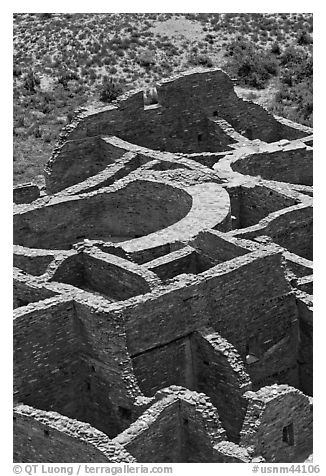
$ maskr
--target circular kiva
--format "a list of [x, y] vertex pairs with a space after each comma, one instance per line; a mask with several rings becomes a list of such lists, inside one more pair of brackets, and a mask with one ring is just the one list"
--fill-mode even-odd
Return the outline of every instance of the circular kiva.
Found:
[[86, 239], [101, 240], [112, 243], [129, 242], [123, 246], [128, 252], [164, 244], [180, 239], [190, 238], [204, 229], [217, 228], [227, 232], [230, 228], [230, 201], [228, 193], [219, 185], [212, 183], [185, 187], [165, 182], [146, 180], [123, 180], [111, 186], [97, 191], [69, 197], [65, 196], [54, 197], [47, 201], [40, 200], [37, 204], [17, 206], [14, 215], [14, 243], [25, 247], [47, 249], [70, 249], [75, 243]]
[[313, 148], [303, 143], [296, 143], [284, 146], [277, 144], [266, 146], [258, 152], [254, 152], [254, 150], [240, 150], [231, 155], [225, 157], [213, 167], [215, 170], [224, 176], [230, 179], [238, 174], [249, 176], [271, 181], [285, 182], [287, 183], [311, 186], [313, 182]]

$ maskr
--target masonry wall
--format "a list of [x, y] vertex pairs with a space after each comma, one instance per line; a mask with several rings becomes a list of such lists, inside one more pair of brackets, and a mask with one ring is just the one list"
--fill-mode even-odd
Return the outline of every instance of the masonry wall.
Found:
[[181, 455], [181, 435], [179, 417], [179, 401], [171, 401], [171, 403], [165, 405], [160, 409], [152, 408], [153, 415], [147, 414], [147, 419], [135, 423], [131, 429], [135, 435], [128, 436], [130, 432], [127, 433], [125, 439], [123, 434], [118, 436], [115, 441], [119, 442], [138, 461], [145, 463], [171, 463], [182, 462]]
[[271, 216], [258, 226], [243, 232], [237, 233], [239, 237], [251, 239], [261, 235], [266, 235], [271, 237], [274, 242], [285, 248], [292, 253], [296, 254], [308, 260], [312, 260], [313, 252], [313, 213], [312, 206], [305, 206], [299, 205], [285, 211], [281, 211], [277, 214]]
[[131, 363], [126, 352], [123, 323], [112, 319], [106, 323], [107, 315], [93, 310], [85, 305], [59, 299], [63, 302], [40, 302], [35, 308], [24, 312], [16, 311], [14, 330], [15, 363], [14, 368], [14, 400], [45, 410], [55, 410], [69, 417], [88, 422], [95, 427], [113, 437], [129, 425], [142, 409], [142, 405], [134, 406], [136, 396], [142, 395], [133, 377]]
[[204, 261], [206, 260], [215, 265], [234, 258], [248, 253], [249, 251], [235, 241], [224, 236], [218, 232], [212, 230], [199, 233], [194, 240], [191, 241], [191, 246], [195, 248], [200, 254], [200, 258]]
[[40, 195], [40, 191], [39, 187], [35, 184], [29, 183], [25, 183], [27, 184], [21, 184], [17, 186], [14, 187], [13, 192], [13, 199], [14, 203], [19, 204], [26, 203], [30, 203], [37, 199]]
[[307, 276], [299, 278], [296, 285], [299, 290], [303, 291], [309, 295], [312, 295], [313, 293], [313, 275], [309, 275], [311, 276]]
[[[249, 400], [248, 411], [242, 433], [241, 444], [245, 446], [251, 446], [254, 450], [254, 455], [261, 455], [269, 462], [291, 463], [302, 462], [312, 453], [312, 408], [309, 403], [309, 399], [296, 389], [285, 391], [280, 395], [266, 401], [262, 401], [253, 397], [253, 400]], [[289, 425], [293, 425], [293, 442], [288, 442], [284, 441], [283, 429]], [[266, 390], [262, 389], [257, 393], [261, 394]], [[272, 389], [273, 387], [266, 388]]]
[[312, 396], [313, 394], [313, 316], [312, 297], [300, 291], [296, 296], [299, 319], [299, 327], [300, 333], [298, 353], [300, 390], [301, 390], [306, 394]]
[[14, 399], [45, 410], [55, 410], [75, 418], [78, 407], [82, 405], [81, 396], [81, 388], [83, 376], [83, 370], [79, 356], [81, 342], [76, 332], [76, 319], [72, 301], [66, 300], [61, 300], [57, 302], [44, 302], [25, 312], [16, 311], [14, 325]]
[[246, 401], [242, 396], [244, 392], [251, 389], [251, 383], [242, 363], [240, 357], [234, 348], [217, 334], [208, 334], [207, 336], [202, 332], [195, 332], [192, 339], [193, 359], [193, 363], [196, 385], [195, 387], [198, 392], [202, 392], [209, 396], [218, 411], [221, 422], [226, 431], [229, 440], [238, 442], [246, 410]]
[[225, 440], [225, 431], [221, 427], [216, 410], [212, 404], [205, 401], [196, 402], [197, 399], [195, 395], [193, 400], [182, 400], [180, 403], [180, 421], [182, 440], [182, 462], [193, 463], [203, 463], [209, 461], [214, 461], [214, 445]]
[[92, 428], [88, 425], [74, 420], [70, 420], [58, 414], [45, 412], [24, 406], [14, 408], [14, 426], [13, 430], [14, 450], [13, 460], [17, 463], [105, 463], [135, 462], [133, 458], [121, 447], [110, 442], [107, 436]]
[[286, 215], [282, 215], [277, 219], [270, 223], [266, 230], [268, 235], [271, 236], [274, 241], [291, 252], [303, 257], [309, 260], [313, 260], [313, 211], [312, 206], [296, 210]]
[[[110, 186], [115, 182], [128, 175], [145, 163], [151, 160], [151, 157], [142, 156], [133, 152], [126, 152], [120, 157], [115, 159], [114, 163], [111, 163], [94, 175], [85, 179], [77, 184], [67, 187], [62, 193], [69, 195], [73, 195], [97, 190], [101, 188]], [[60, 181], [60, 176], [55, 175], [52, 179], [56, 181], [56, 185], [61, 191], [65, 184]], [[103, 144], [108, 143], [108, 147], [114, 146], [109, 139], [106, 138], [103, 142]], [[53, 186], [52, 181], [50, 186]]]
[[[291, 354], [297, 339], [295, 333], [297, 326], [297, 316], [294, 296], [289, 296], [290, 288], [284, 276], [280, 252], [263, 256], [258, 252], [254, 252], [220, 265], [202, 273], [198, 278], [189, 278], [180, 286], [184, 278], [170, 286], [166, 287], [164, 293], [154, 296], [147, 295], [146, 299], [138, 300], [137, 305], [129, 304], [123, 311], [126, 317], [126, 326], [129, 352], [133, 355], [153, 347], [167, 343], [184, 336], [208, 324], [230, 342], [238, 351], [244, 361], [249, 339], [259, 335], [261, 340], [270, 348], [281, 340], [279, 336], [289, 336], [289, 341], [281, 345], [283, 358], [287, 357], [295, 362], [295, 355]], [[286, 358], [284, 366], [281, 359], [276, 359], [276, 363], [272, 359], [267, 366], [261, 366], [266, 376], [274, 372], [276, 364], [280, 366], [279, 371], [289, 371], [289, 362]], [[291, 384], [294, 379], [291, 372]], [[238, 320], [240, 311], [242, 318]]]
[[[127, 353], [124, 320], [120, 313], [108, 313], [103, 310], [93, 307], [81, 302], [74, 302], [80, 328], [80, 335], [85, 343], [85, 352], [82, 356], [83, 363], [86, 369], [86, 376], [84, 384], [85, 402], [83, 410], [83, 421], [87, 421], [111, 437], [115, 436], [130, 425], [143, 409], [142, 405], [135, 402], [136, 397], [143, 396], [134, 377], [131, 361]], [[147, 403], [145, 398], [143, 404]]]
[[132, 362], [134, 373], [140, 388], [146, 396], [152, 396], [157, 391], [164, 387], [172, 385], [180, 385], [189, 388], [194, 388], [192, 361], [192, 356], [189, 336], [175, 340], [166, 345], [163, 345], [136, 355], [132, 356]]
[[14, 422], [14, 462], [21, 463], [108, 463], [107, 458], [97, 450], [76, 438], [75, 439], [62, 432], [52, 429], [49, 431], [45, 425], [40, 422], [36, 421], [31, 417], [17, 416]]
[[259, 185], [251, 186], [241, 185], [240, 204], [240, 222], [237, 228], [245, 228], [257, 224], [262, 219], [268, 216], [270, 213], [295, 205], [296, 203], [294, 199], [263, 186]]
[[285, 252], [284, 255], [286, 260], [285, 264], [287, 269], [292, 273], [294, 274], [296, 278], [304, 277], [307, 276], [312, 275], [313, 271], [313, 266], [312, 261], [307, 260], [297, 255], [293, 254], [289, 252]]
[[168, 254], [146, 263], [147, 268], [157, 274], [162, 281], [165, 281], [183, 273], [189, 273], [196, 274], [204, 270], [204, 266], [201, 266], [200, 258], [193, 247], [186, 246], [186, 247]]
[[136, 295], [143, 294], [150, 292], [150, 286], [143, 276], [136, 272], [133, 266], [125, 260], [121, 260], [117, 257], [98, 252], [97, 254], [84, 253], [83, 257], [85, 270], [86, 286], [97, 292], [100, 292], [114, 300], [124, 300]]
[[[251, 332], [260, 332], [268, 339], [272, 328], [276, 325], [276, 320], [270, 321], [270, 309], [277, 304], [277, 300], [273, 303], [273, 299], [282, 295], [287, 296], [290, 289], [285, 279], [281, 263], [281, 254], [275, 253], [264, 255], [256, 252], [231, 260], [221, 268], [226, 272], [209, 281], [208, 293], [210, 293], [210, 324], [237, 349], [241, 357], [245, 356], [246, 341]], [[243, 318], [239, 321], [239, 310]], [[237, 263], [242, 263], [242, 266], [236, 267]], [[264, 305], [258, 310], [259, 305], [264, 303]], [[204, 274], [210, 274], [209, 270]]]
[[31, 303], [35, 303], [57, 295], [58, 294], [48, 289], [44, 289], [42, 286], [38, 286], [32, 283], [28, 282], [28, 279], [23, 279], [22, 276], [15, 273], [13, 284], [13, 305], [14, 309], [27, 305]]
[[174, 223], [184, 217], [191, 208], [192, 198], [185, 191], [166, 184], [146, 181], [136, 181], [128, 183], [125, 187], [116, 190], [114, 186], [103, 192], [94, 192], [88, 196], [76, 197], [56, 201], [52, 204], [47, 204], [40, 208], [27, 209], [17, 213], [14, 217], [14, 242], [28, 247], [45, 248], [69, 248], [71, 244], [83, 238], [111, 240], [116, 241], [139, 237], [158, 230]]
[[285, 383], [298, 387], [298, 365], [296, 357], [298, 346], [298, 314], [293, 293], [290, 294], [276, 297], [263, 301], [259, 301], [257, 304], [253, 303], [252, 310], [255, 314], [260, 311], [265, 314], [266, 322], [274, 322], [274, 326], [267, 325], [267, 327], [261, 326], [256, 329], [251, 328], [248, 334], [248, 351], [250, 355], [253, 354], [258, 361], [247, 363], [246, 369], [253, 383], [253, 389], [257, 389], [265, 385], [270, 385], [276, 382], [280, 384]]
[[29, 251], [31, 250], [26, 250], [26, 252], [14, 252], [13, 257], [13, 265], [16, 267], [21, 269], [27, 273], [33, 275], [37, 276], [41, 275], [45, 272], [47, 267], [54, 258], [54, 256], [50, 254], [45, 254], [47, 253], [37, 255]]
[[51, 277], [51, 281], [55, 281], [70, 284], [86, 291], [100, 293], [108, 299], [113, 301], [127, 299], [135, 295], [142, 294], [150, 292], [152, 281], [159, 282], [158, 278], [153, 274], [148, 271], [129, 261], [113, 255], [101, 252], [98, 248], [92, 248], [80, 253], [74, 252], [61, 263], [59, 265]]
[[249, 155], [232, 163], [232, 169], [245, 175], [260, 176], [264, 179], [297, 184], [307, 185], [311, 186], [313, 182], [313, 164], [312, 166], [313, 153], [312, 148], [301, 147], [297, 147], [281, 149], [273, 152], [262, 152], [255, 154]]
[[71, 284], [73, 286], [79, 287], [81, 288], [84, 284], [85, 280], [85, 276], [84, 259], [83, 253], [75, 251], [70, 251], [71, 255], [65, 258], [62, 262], [58, 264], [50, 279], [52, 281], [63, 283]]
[[54, 160], [51, 165], [52, 168], [51, 173], [53, 177], [50, 178], [47, 173], [45, 174], [47, 193], [55, 193], [67, 187], [78, 183], [95, 174], [104, 169], [107, 165], [112, 163], [124, 154], [125, 150], [110, 145], [103, 142], [100, 137], [92, 137], [83, 139], [65, 142], [57, 151], [55, 149], [53, 158], [60, 154], [60, 160]]
[[230, 198], [231, 208], [231, 217], [232, 229], [236, 229], [241, 228], [241, 217], [240, 213], [241, 201], [241, 186], [237, 185], [238, 186], [230, 186], [226, 185], [225, 188], [228, 193]]

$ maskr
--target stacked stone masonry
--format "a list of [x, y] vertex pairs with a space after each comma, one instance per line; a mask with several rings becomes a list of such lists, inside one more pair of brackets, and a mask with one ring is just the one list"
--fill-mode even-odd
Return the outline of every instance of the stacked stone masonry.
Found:
[[142, 90], [131, 92], [99, 110], [79, 110], [63, 131], [45, 169], [46, 189], [40, 190], [35, 184], [23, 184], [14, 189], [14, 461], [19, 462], [180, 462], [199, 463], [304, 462], [312, 452], [313, 328], [312, 307], [312, 130], [273, 116], [258, 105], [238, 98], [229, 77], [220, 69], [194, 70], [157, 83], [158, 104], [146, 107]]

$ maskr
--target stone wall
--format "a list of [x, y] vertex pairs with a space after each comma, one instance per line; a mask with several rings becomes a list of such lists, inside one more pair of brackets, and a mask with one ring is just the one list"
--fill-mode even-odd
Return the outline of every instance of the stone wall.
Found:
[[308, 398], [298, 390], [285, 385], [280, 386], [265, 387], [256, 392], [247, 392], [245, 396], [248, 400], [248, 408], [242, 431], [240, 444], [247, 447], [252, 446], [255, 455], [263, 456], [268, 462], [283, 463], [303, 462], [311, 454], [312, 442], [312, 408]]
[[218, 410], [222, 424], [226, 431], [228, 438], [232, 441], [239, 441], [240, 434], [246, 410], [246, 403], [242, 396], [246, 391], [251, 389], [251, 384], [250, 379], [245, 370], [244, 365], [235, 349], [224, 339], [217, 333], [206, 331], [195, 332], [192, 340], [193, 352], [193, 364], [197, 391], [202, 392], [209, 396], [212, 402]]
[[298, 353], [300, 390], [309, 395], [313, 395], [313, 313], [312, 296], [311, 296], [301, 291], [296, 293], [297, 306], [298, 310], [300, 335]]
[[205, 268], [202, 264], [200, 258], [195, 249], [189, 246], [187, 246], [146, 263], [146, 268], [152, 271], [158, 275], [162, 281], [165, 281], [181, 274], [186, 273], [196, 274], [204, 270]]
[[240, 196], [239, 217], [239, 223], [238, 228], [245, 228], [256, 224], [261, 220], [269, 215], [269, 214], [285, 208], [290, 207], [297, 203], [294, 199], [270, 189], [262, 185], [244, 185], [241, 186]]
[[72, 417], [76, 417], [76, 411], [82, 404], [81, 400], [83, 375], [83, 369], [80, 359], [80, 351], [82, 343], [76, 332], [76, 318], [72, 300], [62, 297], [41, 302], [25, 312], [16, 311], [14, 323], [14, 380], [15, 384], [14, 391], [14, 399], [45, 410], [55, 410]]
[[220, 423], [217, 412], [207, 397], [178, 386], [173, 386], [161, 390], [155, 396], [155, 400], [145, 413], [126, 430], [112, 441], [122, 446], [139, 461], [146, 462], [204, 462], [212, 459], [213, 455], [219, 458], [214, 446], [226, 440], [225, 432]]
[[[60, 147], [59, 151], [55, 151], [51, 164], [51, 179], [46, 173], [46, 186], [48, 193], [55, 193], [67, 187], [78, 183], [94, 175], [123, 155], [125, 151], [122, 149], [110, 146], [103, 142], [100, 137], [92, 137], [79, 140], [67, 141]], [[60, 155], [60, 160], [54, 160], [57, 155]]]
[[25, 209], [18, 209], [14, 219], [14, 242], [26, 246], [40, 248], [68, 248], [75, 242], [84, 238], [114, 240], [123, 241], [123, 240], [142, 236], [168, 226], [184, 217], [190, 209], [192, 201], [190, 196], [183, 189], [166, 184], [146, 181], [132, 181], [119, 188], [115, 185], [104, 190], [74, 197], [53, 199], [48, 203]]
[[46, 270], [48, 266], [54, 258], [54, 254], [45, 250], [31, 250], [27, 248], [20, 247], [16, 245], [14, 246], [13, 263], [14, 267], [19, 268], [29, 274], [34, 275], [42, 275]]
[[20, 184], [14, 187], [13, 192], [13, 201], [17, 204], [30, 203], [39, 198], [40, 196], [40, 191], [39, 187], [35, 184], [30, 183], [26, 183], [24, 184]]
[[140, 294], [144, 294], [151, 291], [150, 283], [146, 280], [146, 277], [152, 278], [149, 273], [141, 273], [138, 266], [131, 263], [118, 257], [113, 257], [110, 255], [98, 251], [94, 252], [84, 252], [84, 263], [85, 269], [86, 287], [102, 293], [115, 300], [123, 300]]
[[164, 463], [169, 462], [173, 463], [182, 462], [181, 455], [181, 450], [179, 412], [179, 402], [174, 399], [166, 399], [155, 404], [136, 422], [126, 432], [119, 435], [114, 441], [118, 443], [122, 446], [139, 461], [146, 463]]
[[120, 446], [111, 442], [107, 436], [89, 425], [75, 420], [71, 420], [55, 412], [46, 412], [34, 409], [25, 405], [17, 405], [14, 409], [14, 426], [13, 430], [14, 450], [13, 459], [15, 463], [106, 463], [135, 462], [135, 459]]
[[313, 157], [313, 151], [311, 147], [308, 147], [301, 143], [292, 147], [288, 146], [274, 151], [262, 152], [250, 155], [245, 155], [238, 160], [232, 163], [232, 170], [246, 175], [259, 176], [264, 179], [290, 183], [295, 184], [312, 185], [313, 179], [313, 167], [312, 163]]
[[192, 353], [190, 341], [190, 337], [186, 336], [175, 340], [165, 345], [159, 346], [152, 349], [132, 356], [132, 362], [134, 373], [140, 388], [146, 396], [152, 396], [157, 391], [164, 387], [172, 385], [180, 385], [189, 388], [197, 389], [194, 385], [194, 378], [192, 364]]
[[14, 309], [33, 303], [47, 299], [57, 295], [58, 293], [54, 291], [44, 288], [42, 285], [32, 281], [32, 277], [14, 268], [13, 278], [13, 305]]
[[273, 241], [292, 253], [296, 254], [308, 260], [312, 260], [313, 250], [313, 241], [312, 237], [313, 225], [313, 212], [312, 205], [308, 204], [299, 204], [271, 214], [256, 225], [245, 230], [235, 231], [231, 235], [243, 238], [250, 239], [254, 238], [260, 235], [268, 235]]
[[112, 316], [106, 330], [102, 323], [106, 318], [106, 314], [96, 313], [87, 306], [72, 301], [68, 298], [61, 297], [40, 302], [29, 309], [16, 311], [14, 324], [15, 346], [15, 388], [14, 395], [15, 399], [44, 410], [54, 410], [73, 418], [88, 422], [112, 437], [129, 425], [141, 410], [143, 403], [138, 408], [134, 401], [137, 396], [142, 395], [133, 377], [131, 363], [126, 351], [123, 321], [116, 318], [115, 324]]
[[205, 231], [198, 234], [195, 239], [190, 242], [192, 247], [196, 249], [200, 257], [203, 262], [210, 262], [212, 266], [229, 260], [248, 253], [249, 251], [240, 240], [237, 240], [215, 230], [211, 230], [209, 231]]
[[119, 432], [128, 427], [133, 420], [140, 414], [146, 404], [146, 398], [137, 403], [136, 398], [143, 397], [133, 373], [131, 360], [127, 352], [124, 318], [119, 312], [108, 313], [96, 306], [89, 306], [87, 302], [80, 301], [75, 303], [75, 308], [79, 323], [81, 335], [86, 346], [85, 352], [82, 356], [86, 371], [86, 379], [85, 384], [86, 392], [83, 419], [111, 436], [116, 436]]
[[[128, 348], [132, 355], [169, 343], [202, 327], [209, 325], [235, 346], [244, 361], [247, 347], [251, 341], [259, 336], [262, 356], [266, 353], [266, 358], [258, 365], [259, 375], [250, 369], [254, 378], [259, 378], [270, 376], [277, 382], [278, 376], [274, 375], [277, 369], [291, 384], [295, 384], [297, 313], [294, 296], [290, 292], [290, 288], [283, 274], [280, 253], [267, 254], [263, 256], [258, 252], [253, 252], [207, 270], [197, 278], [188, 277], [185, 283], [183, 277], [167, 286], [153, 296], [149, 294], [126, 305], [121, 310], [126, 317]], [[242, 319], [238, 319], [240, 308]], [[286, 342], [281, 339], [286, 336]]]

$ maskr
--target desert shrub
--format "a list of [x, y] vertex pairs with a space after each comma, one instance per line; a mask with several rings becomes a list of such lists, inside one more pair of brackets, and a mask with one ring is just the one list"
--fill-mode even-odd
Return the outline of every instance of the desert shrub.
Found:
[[155, 64], [155, 55], [154, 51], [148, 50], [142, 52], [138, 55], [137, 60], [138, 64], [141, 66], [148, 68]]
[[51, 13], [41, 13], [40, 15], [40, 19], [43, 20], [47, 20], [52, 18], [53, 14]]
[[22, 75], [22, 71], [20, 67], [14, 64], [13, 69], [13, 76], [16, 77], [20, 77]]
[[311, 44], [312, 42], [312, 38], [310, 34], [306, 31], [300, 30], [297, 37], [297, 41], [298, 45], [302, 46]]
[[100, 92], [100, 100], [104, 102], [111, 102], [117, 98], [123, 91], [121, 85], [111, 77], [105, 76], [103, 79], [102, 88]]
[[24, 127], [25, 127], [25, 115], [17, 115], [16, 119], [15, 124], [17, 128]]
[[297, 122], [312, 126], [313, 114], [313, 62], [312, 58], [306, 50], [300, 47], [290, 46], [284, 50], [281, 56], [281, 71], [280, 78], [281, 84], [280, 89], [275, 99], [274, 111], [280, 115], [284, 115]]
[[267, 52], [257, 47], [257, 45], [251, 42], [242, 40], [240, 38], [228, 44], [226, 56], [228, 57], [226, 68], [230, 74], [238, 78], [240, 84], [254, 87], [258, 89], [262, 89], [266, 86], [267, 82], [272, 76], [276, 76], [278, 72], [278, 64], [275, 58], [273, 57]]
[[79, 78], [78, 74], [76, 72], [68, 70], [65, 70], [58, 78], [58, 83], [63, 85], [64, 88], [67, 88], [68, 84], [69, 81], [74, 80], [78, 80]]
[[279, 55], [281, 54], [281, 50], [280, 46], [278, 42], [274, 42], [271, 47], [271, 53], [275, 55]]
[[32, 69], [30, 69], [26, 74], [24, 77], [24, 81], [23, 84], [25, 89], [32, 93], [35, 93], [36, 91], [36, 87], [39, 86], [40, 82], [40, 80], [38, 76], [36, 75]]
[[28, 135], [32, 135], [36, 138], [41, 138], [42, 136], [42, 132], [39, 126], [40, 125], [34, 124], [36, 125], [32, 125], [28, 130]]
[[213, 44], [214, 42], [214, 36], [210, 34], [207, 34], [204, 39], [204, 40], [210, 44]]
[[193, 53], [188, 58], [188, 62], [190, 65], [199, 66], [212, 67], [213, 65], [213, 63], [210, 57], [206, 55]]
[[53, 140], [52, 134], [51, 133], [48, 133], [44, 134], [43, 138], [44, 142], [49, 143]]
[[96, 77], [96, 73], [94, 69], [92, 68], [90, 68], [89, 71], [89, 80], [93, 82], [95, 81]]

